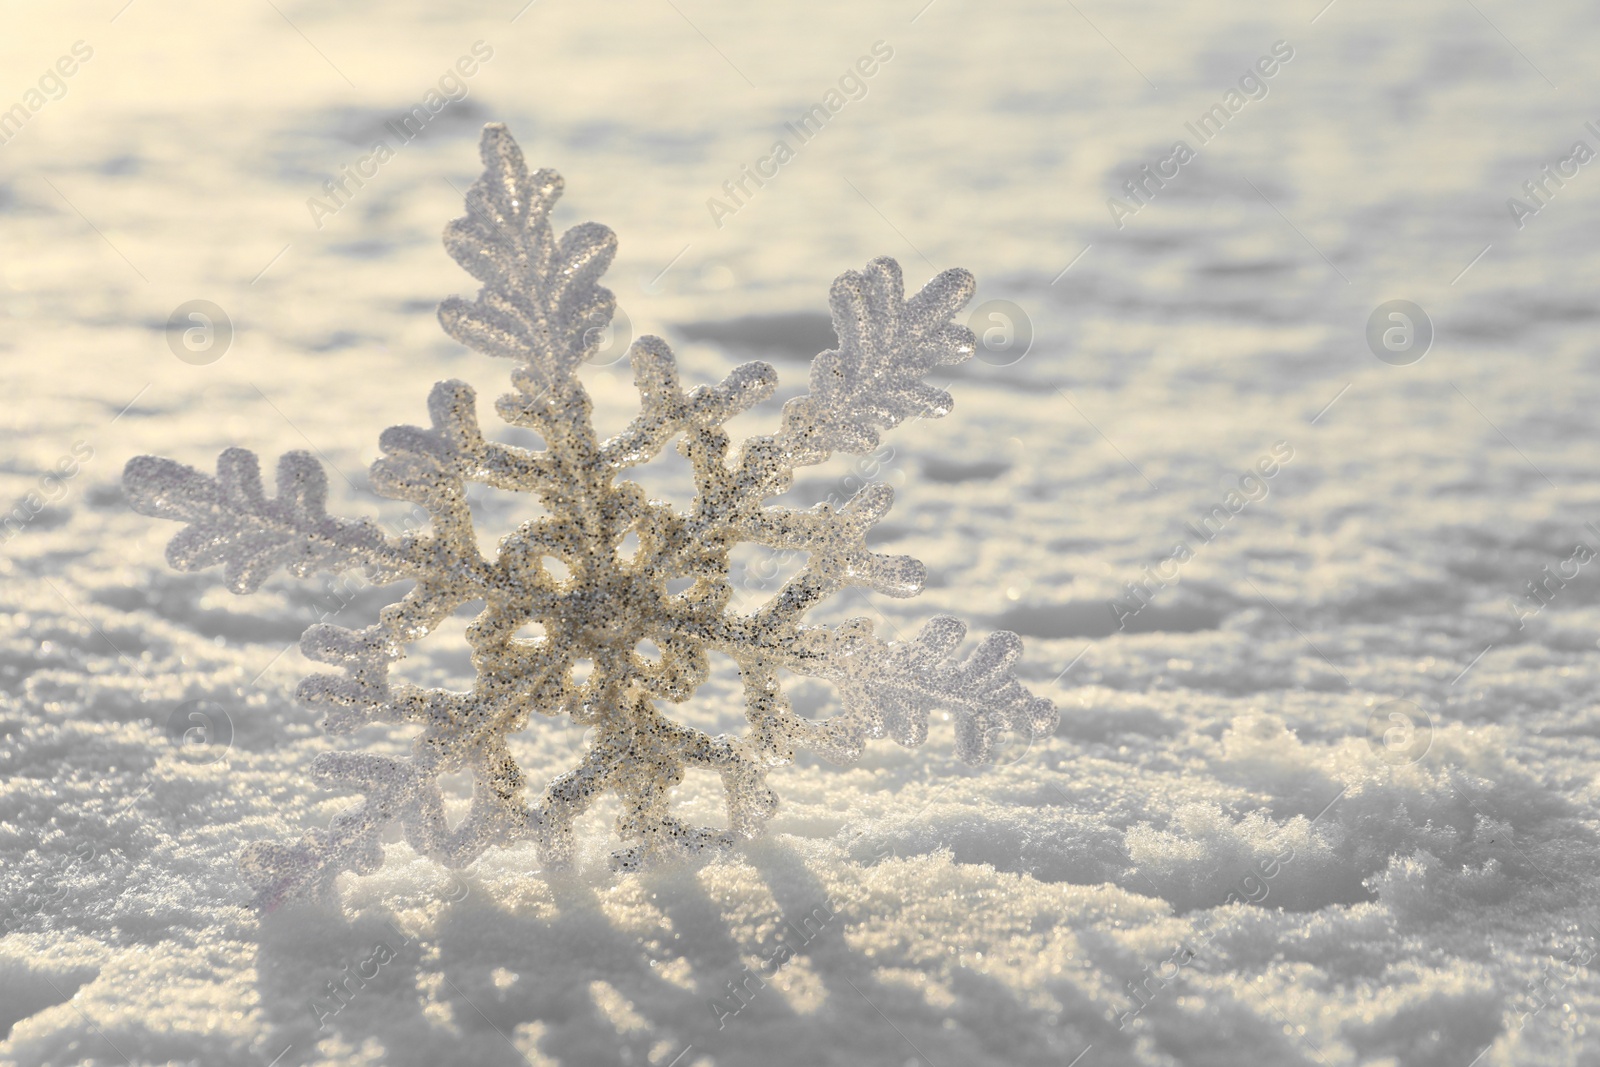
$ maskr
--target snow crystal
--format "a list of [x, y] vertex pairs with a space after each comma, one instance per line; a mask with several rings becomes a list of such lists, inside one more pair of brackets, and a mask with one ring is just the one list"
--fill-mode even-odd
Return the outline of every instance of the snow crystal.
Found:
[[[123, 483], [136, 511], [188, 524], [168, 545], [168, 562], [181, 571], [220, 565], [233, 592], [252, 593], [279, 566], [300, 577], [361, 567], [374, 583], [416, 582], [364, 630], [320, 623], [306, 630], [300, 648], [310, 658], [341, 670], [304, 679], [296, 694], [338, 735], [378, 722], [421, 726], [407, 758], [346, 751], [324, 753], [312, 766], [319, 784], [362, 792], [366, 800], [295, 843], [256, 843], [239, 860], [267, 908], [293, 896], [327, 898], [340, 871], [375, 872], [384, 861], [380, 834], [398, 820], [412, 849], [458, 868], [494, 847], [531, 839], [552, 866], [572, 862], [574, 820], [608, 791], [622, 800], [614, 865], [631, 870], [662, 856], [692, 854], [757, 836], [778, 805], [765, 777], [803, 746], [844, 764], [885, 734], [904, 747], [924, 742], [933, 708], [954, 712], [958, 756], [981, 763], [1002, 731], [1028, 738], [1054, 729], [1055, 706], [1029, 693], [1011, 672], [1022, 645], [1011, 632], [992, 633], [964, 661], [952, 659], [967, 630], [956, 618], [936, 616], [911, 641], [883, 641], [864, 617], [832, 627], [802, 624], [808, 610], [852, 585], [897, 598], [919, 594], [926, 574], [918, 559], [871, 552], [866, 537], [893, 505], [892, 487], [869, 483], [842, 505], [764, 506], [790, 488], [797, 468], [878, 448], [880, 430], [950, 412], [950, 395], [922, 381], [928, 372], [972, 357], [972, 331], [951, 321], [975, 291], [970, 273], [945, 270], [908, 300], [897, 263], [884, 257], [837, 277], [829, 299], [839, 346], [814, 358], [808, 393], [785, 403], [778, 431], [733, 445], [724, 424], [774, 394], [777, 373], [765, 362], [744, 363], [715, 385], [685, 390], [666, 342], [645, 335], [629, 349], [640, 412], [619, 435], [600, 441], [578, 371], [595, 352], [616, 301], [599, 282], [617, 247], [610, 229], [584, 222], [556, 238], [548, 220], [563, 183], [553, 170], [529, 171], [505, 126], [487, 126], [480, 145], [485, 171], [466, 196], [468, 213], [445, 228], [446, 250], [483, 285], [475, 301], [446, 299], [438, 316], [449, 335], [481, 352], [514, 360], [513, 391], [495, 404], [501, 419], [542, 437], [542, 451], [491, 442], [479, 427], [474, 389], [460, 381], [438, 382], [428, 400], [431, 427], [393, 426], [382, 434], [370, 481], [380, 494], [425, 508], [431, 529], [390, 535], [371, 521], [344, 521], [326, 515], [326, 474], [310, 453], [291, 452], [278, 461], [275, 498], [266, 497], [256, 456], [236, 447], [221, 453], [215, 478], [172, 460], [141, 455], [128, 462]], [[389, 668], [464, 603], [485, 603], [466, 633], [477, 678], [468, 693], [391, 681]], [[549, 783], [539, 804], [527, 803], [522, 772], [506, 745], [535, 712], [591, 726], [593, 736], [579, 765]], [[709, 676], [708, 652], [728, 654], [739, 666], [749, 729], [743, 736], [711, 735], [669, 719], [656, 702], [685, 702]], [[803, 555], [806, 563], [780, 590], [749, 614], [731, 610], [730, 551], [742, 541]], [[468, 483], [536, 495], [548, 513], [504, 537], [493, 560], [480, 555], [467, 498]], [[693, 466], [696, 499], [682, 512], [619, 476], [655, 458], [673, 439]], [[669, 811], [670, 790], [695, 766], [720, 775], [730, 826], [688, 826]], [[779, 684], [780, 670], [831, 682], [843, 694], [843, 713], [819, 722], [794, 711]], [[457, 827], [448, 826], [439, 776], [464, 771], [473, 777], [472, 809]], [[659, 661], [639, 654], [644, 641], [660, 649]]]

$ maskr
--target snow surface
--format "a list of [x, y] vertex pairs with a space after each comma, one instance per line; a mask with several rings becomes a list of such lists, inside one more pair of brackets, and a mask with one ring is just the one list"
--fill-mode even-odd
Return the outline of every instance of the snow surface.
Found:
[[[1590, 11], [1492, 0], [1214, 5], [1086, 2], [780, 5], [433, 3], [233, 6], [120, 0], [12, 13], [0, 49], [0, 109], [82, 39], [94, 54], [0, 152], [5, 412], [0, 499], [56, 496], [0, 550], [0, 1062], [24, 1064], [1073, 1064], [1574, 1064], [1600, 1061], [1595, 921], [1600, 588], [1573, 548], [1600, 549], [1594, 342], [1598, 176], [1586, 165], [1518, 230], [1504, 203], [1599, 126]], [[345, 912], [252, 913], [232, 858], [244, 842], [290, 838], [348, 802], [307, 782], [306, 766], [332, 742], [289, 696], [308, 665], [293, 643], [318, 617], [365, 624], [390, 591], [280, 577], [247, 601], [163, 563], [171, 526], [130, 513], [117, 486], [123, 462], [148, 451], [206, 467], [223, 447], [317, 450], [333, 468], [330, 512], [404, 519], [364, 487], [382, 427], [420, 421], [431, 382], [457, 376], [494, 396], [508, 365], [467, 353], [438, 330], [436, 301], [475, 289], [437, 241], [477, 169], [475, 134], [484, 120], [507, 121], [530, 159], [565, 174], [561, 225], [597, 218], [622, 238], [609, 281], [633, 327], [672, 338], [688, 380], [713, 381], [740, 359], [769, 356], [797, 389], [831, 277], [887, 252], [915, 284], [955, 264], [1030, 316], [1035, 343], [1018, 363], [961, 368], [951, 417], [897, 430], [881, 470], [899, 496], [877, 542], [928, 561], [929, 591], [912, 601], [843, 597], [833, 618], [870, 612], [904, 632], [940, 611], [1027, 637], [1022, 675], [1064, 709], [1057, 735], [978, 770], [954, 761], [948, 725], [918, 751], [881, 744], [848, 770], [805, 759], [772, 779], [785, 801], [766, 838], [732, 859], [629, 876], [608, 871], [609, 811], [589, 817], [578, 871], [546, 878], [527, 849], [496, 851], [456, 877], [395, 844], [379, 874], [345, 880]], [[453, 103], [317, 230], [305, 204], [481, 39], [495, 51]], [[1115, 230], [1105, 205], [1281, 39], [1295, 55], [1150, 204]], [[718, 229], [705, 204], [882, 39], [895, 51], [853, 100]], [[1121, 633], [1107, 607], [1281, 441], [1293, 456]], [[1438, 332], [1426, 359], [1391, 367], [1366, 348], [1368, 314], [1391, 298], [1422, 304]], [[223, 358], [200, 367], [175, 359], [163, 327], [175, 306], [200, 297], [225, 307], [238, 332]], [[459, 620], [416, 647], [402, 674], [455, 685], [469, 676]], [[516, 739], [532, 782], [571, 764], [582, 732], [546, 722]], [[635, 400], [623, 365], [588, 372], [601, 427], [620, 428]], [[712, 730], [739, 721], [730, 664], [681, 713]], [[1428, 730], [1426, 752], [1379, 745], [1396, 699]], [[524, 518], [504, 493], [480, 503], [486, 547]], [[843, 459], [795, 491], [818, 500], [859, 472]], [[1521, 598], [1546, 567], [1572, 576], [1537, 613]], [[716, 792], [691, 775], [683, 801], [714, 822]], [[374, 733], [368, 751], [400, 750], [403, 737]]]

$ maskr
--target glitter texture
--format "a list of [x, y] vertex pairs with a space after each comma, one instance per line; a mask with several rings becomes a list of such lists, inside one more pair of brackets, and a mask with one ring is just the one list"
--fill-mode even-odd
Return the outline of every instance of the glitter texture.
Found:
[[[546, 447], [534, 451], [484, 439], [471, 386], [459, 381], [438, 382], [428, 400], [431, 428], [390, 427], [369, 476], [377, 493], [418, 505], [432, 518], [428, 532], [389, 537], [374, 522], [337, 520], [325, 514], [326, 475], [312, 455], [293, 451], [278, 462], [275, 498], [265, 496], [255, 455], [237, 447], [221, 453], [214, 478], [164, 457], [137, 456], [124, 471], [127, 495], [137, 512], [188, 524], [168, 545], [167, 560], [180, 571], [222, 564], [229, 589], [248, 594], [279, 566], [299, 577], [360, 567], [377, 584], [411, 579], [416, 585], [365, 630], [318, 623], [302, 636], [303, 653], [338, 670], [305, 678], [296, 698], [321, 712], [330, 735], [378, 722], [420, 726], [408, 758], [344, 751], [321, 754], [311, 768], [320, 785], [364, 794], [364, 801], [292, 844], [254, 843], [239, 862], [267, 909], [291, 897], [330, 899], [339, 872], [371, 873], [383, 863], [382, 830], [397, 820], [414, 850], [457, 868], [493, 847], [532, 839], [549, 866], [572, 860], [574, 820], [608, 790], [620, 798], [618, 869], [723, 846], [758, 835], [778, 804], [764, 779], [802, 746], [847, 764], [875, 737], [912, 747], [926, 740], [930, 710], [953, 712], [958, 756], [982, 763], [1001, 730], [1030, 737], [1055, 728], [1055, 706], [1029, 693], [1010, 670], [1022, 649], [1016, 634], [992, 633], [964, 661], [951, 660], [967, 631], [956, 618], [935, 617], [909, 642], [882, 641], [862, 617], [834, 627], [801, 624], [808, 609], [850, 585], [901, 598], [920, 593], [926, 570], [917, 559], [871, 552], [866, 535], [893, 505], [892, 487], [871, 483], [840, 506], [774, 507], [762, 503], [789, 490], [796, 468], [877, 448], [880, 429], [949, 413], [952, 398], [921, 380], [930, 370], [972, 357], [973, 333], [949, 320], [973, 295], [972, 275], [949, 269], [907, 301], [897, 263], [884, 257], [835, 279], [829, 300], [840, 346], [813, 359], [808, 393], [785, 404], [778, 432], [732, 446], [723, 424], [771, 395], [778, 382], [770, 364], [744, 363], [717, 385], [684, 391], [666, 342], [642, 336], [629, 349], [641, 410], [622, 434], [601, 442], [590, 424], [591, 403], [575, 372], [595, 351], [616, 301], [598, 282], [616, 251], [610, 229], [586, 222], [555, 238], [547, 218], [563, 187], [553, 170], [529, 172], [511, 135], [498, 123], [483, 130], [484, 173], [466, 195], [468, 214], [446, 226], [446, 250], [483, 285], [475, 301], [446, 299], [438, 313], [446, 333], [479, 352], [514, 360], [513, 391], [495, 404], [504, 422], [536, 432]], [[466, 631], [477, 678], [467, 693], [391, 681], [389, 667], [458, 607], [481, 598], [485, 606]], [[535, 715], [566, 715], [592, 729], [582, 760], [532, 802], [506, 739]], [[738, 663], [749, 731], [714, 737], [666, 718], [660, 705], [686, 701], [707, 677], [710, 650]], [[797, 554], [805, 565], [751, 614], [732, 611], [729, 551], [743, 541]], [[467, 483], [536, 494], [547, 514], [506, 535], [492, 561], [479, 552], [467, 499]], [[693, 465], [696, 499], [683, 513], [618, 476], [652, 459], [672, 440]], [[687, 826], [669, 810], [670, 791], [692, 766], [717, 772], [726, 797], [728, 829]], [[779, 669], [832, 682], [843, 698], [840, 713], [819, 722], [794, 712], [779, 684]], [[467, 771], [474, 784], [469, 814], [450, 828], [438, 777]], [[638, 653], [644, 640], [660, 649], [659, 661]], [[618, 550], [630, 533], [639, 545], [630, 557]], [[518, 636], [536, 622], [542, 636]]]

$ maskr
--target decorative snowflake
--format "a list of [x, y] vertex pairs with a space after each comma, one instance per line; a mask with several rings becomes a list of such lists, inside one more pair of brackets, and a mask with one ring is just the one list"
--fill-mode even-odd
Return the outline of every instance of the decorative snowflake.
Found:
[[[973, 295], [972, 275], [949, 269], [907, 301], [897, 263], [884, 257], [835, 279], [830, 300], [839, 346], [813, 359], [809, 393], [785, 403], [779, 430], [732, 448], [723, 424], [773, 394], [777, 375], [766, 362], [742, 364], [717, 385], [684, 391], [668, 344], [648, 335], [630, 346], [641, 411], [620, 435], [599, 441], [577, 370], [595, 352], [616, 301], [598, 282], [616, 251], [613, 232], [589, 222], [555, 238], [547, 218], [564, 185], [553, 170], [530, 173], [505, 126], [491, 124], [481, 138], [484, 173], [466, 195], [468, 214], [446, 226], [446, 250], [483, 285], [475, 302], [447, 299], [438, 312], [446, 333], [482, 353], [515, 360], [514, 391], [495, 404], [503, 421], [538, 433], [543, 451], [487, 441], [478, 425], [473, 388], [458, 380], [436, 383], [428, 400], [432, 428], [388, 428], [369, 478], [380, 495], [417, 504], [432, 518], [430, 532], [388, 537], [373, 523], [328, 517], [325, 472], [307, 452], [288, 452], [277, 465], [277, 497], [265, 497], [255, 454], [235, 447], [220, 454], [215, 478], [168, 459], [142, 456], [128, 462], [123, 481], [136, 511], [189, 524], [168, 544], [167, 560], [180, 571], [221, 564], [234, 593], [251, 593], [280, 565], [298, 577], [362, 567], [374, 583], [414, 580], [415, 586], [365, 630], [317, 623], [303, 634], [302, 652], [341, 671], [306, 677], [296, 698], [323, 711], [330, 735], [377, 723], [419, 725], [409, 758], [344, 751], [319, 754], [311, 771], [321, 785], [364, 793], [365, 801], [292, 844], [255, 843], [239, 859], [264, 908], [294, 896], [327, 898], [340, 871], [372, 872], [382, 864], [384, 827], [398, 819], [412, 848], [456, 868], [492, 847], [531, 839], [551, 866], [571, 860], [574, 820], [608, 790], [620, 797], [618, 869], [757, 836], [777, 806], [764, 778], [803, 745], [838, 763], [855, 761], [868, 740], [886, 735], [907, 747], [926, 740], [930, 709], [954, 712], [958, 756], [980, 763], [1002, 730], [1029, 737], [1055, 728], [1053, 703], [1030, 694], [1010, 671], [1022, 645], [1009, 631], [989, 635], [963, 663], [950, 661], [966, 630], [956, 618], [934, 617], [911, 642], [884, 642], [863, 617], [832, 627], [801, 624], [806, 611], [849, 585], [903, 598], [920, 592], [926, 569], [917, 559], [873, 553], [865, 539], [892, 504], [892, 487], [870, 483], [841, 506], [763, 506], [790, 488], [796, 468], [878, 447], [878, 429], [949, 412], [951, 397], [921, 380], [932, 368], [960, 363], [974, 354], [972, 331], [949, 320]], [[477, 679], [467, 693], [391, 681], [390, 666], [459, 607], [480, 598], [485, 606], [466, 631]], [[506, 740], [534, 715], [566, 716], [593, 729], [583, 758], [531, 804]], [[712, 736], [667, 718], [658, 702], [683, 703], [707, 677], [710, 650], [728, 654], [739, 667], [749, 728], [744, 736]], [[537, 494], [548, 513], [503, 538], [494, 560], [480, 555], [467, 501], [467, 482]], [[799, 572], [749, 615], [731, 610], [730, 550], [744, 541], [805, 557]], [[683, 513], [618, 476], [655, 457], [673, 438], [692, 464], [697, 495]], [[669, 811], [669, 792], [692, 766], [717, 772], [726, 797], [728, 829], [688, 826]], [[842, 696], [842, 713], [818, 722], [794, 712], [779, 684], [780, 668], [833, 683]], [[438, 777], [466, 770], [474, 781], [469, 814], [450, 828]], [[657, 661], [637, 651], [646, 640], [661, 650]], [[631, 532], [639, 545], [630, 557], [619, 550]], [[518, 636], [532, 622], [543, 635]]]

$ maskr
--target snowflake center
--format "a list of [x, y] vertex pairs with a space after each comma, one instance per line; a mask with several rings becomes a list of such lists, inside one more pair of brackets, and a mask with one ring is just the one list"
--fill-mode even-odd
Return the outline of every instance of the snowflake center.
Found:
[[592, 577], [563, 596], [558, 609], [564, 630], [585, 646], [620, 653], [629, 651], [652, 633], [651, 621], [659, 616], [662, 607], [661, 594], [646, 576], [631, 573], [614, 565], [600, 564]]

